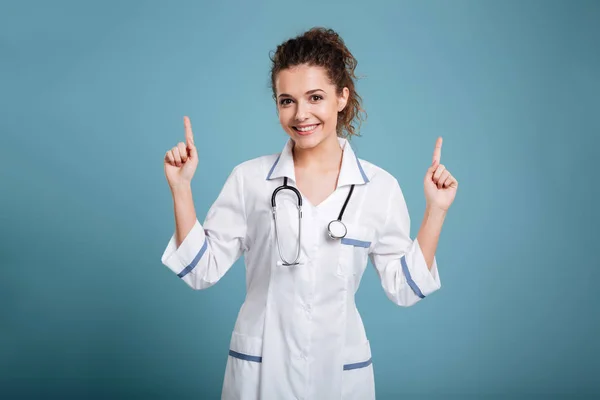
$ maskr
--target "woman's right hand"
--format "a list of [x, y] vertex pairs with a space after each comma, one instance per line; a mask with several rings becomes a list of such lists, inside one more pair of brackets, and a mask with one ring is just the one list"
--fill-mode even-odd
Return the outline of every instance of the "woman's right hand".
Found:
[[198, 155], [194, 143], [191, 122], [187, 116], [184, 116], [184, 122], [186, 143], [180, 142], [174, 147], [166, 152], [164, 160], [164, 164], [165, 174], [169, 185], [172, 190], [179, 187], [190, 185], [198, 163]]

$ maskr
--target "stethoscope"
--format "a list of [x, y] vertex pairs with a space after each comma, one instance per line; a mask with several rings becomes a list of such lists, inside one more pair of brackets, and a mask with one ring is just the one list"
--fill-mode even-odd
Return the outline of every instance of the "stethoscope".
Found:
[[[288, 185], [287, 182], [288, 178], [284, 176], [284, 181], [283, 185], [276, 188], [273, 192], [271, 202], [275, 228], [275, 236], [279, 254], [284, 266], [289, 266], [298, 265], [298, 259], [300, 258], [301, 248], [301, 230], [302, 208], [302, 197], [299, 191], [294, 187]], [[298, 221], [298, 235], [297, 252], [295, 260], [292, 262], [287, 261], [284, 257], [282, 253], [278, 237], [276, 205], [276, 196], [278, 192], [287, 189], [288, 189], [294, 192], [297, 197]], [[342, 221], [342, 217], [346, 207], [352, 195], [354, 187], [353, 183], [337, 219], [329, 222], [327, 229], [330, 239], [340, 239], [345, 237], [347, 233], [347, 229], [345, 225]]]

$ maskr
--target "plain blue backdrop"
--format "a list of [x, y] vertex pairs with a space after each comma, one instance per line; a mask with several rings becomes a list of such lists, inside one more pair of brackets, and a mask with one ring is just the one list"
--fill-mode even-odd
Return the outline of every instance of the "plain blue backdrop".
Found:
[[422, 182], [438, 135], [444, 136], [442, 160], [461, 184], [446, 220], [437, 251], [442, 289], [411, 308], [398, 308], [385, 297], [374, 268], [368, 267], [356, 299], [371, 341], [378, 398], [582, 398], [600, 394], [597, 377], [600, 366], [597, 236], [599, 182], [597, 161], [600, 127], [600, 1], [293, 1], [289, 2], [3, 1], [0, 9], [0, 398], [219, 398], [231, 332], [246, 290], [242, 258], [214, 288], [193, 292], [159, 260], [174, 229], [172, 202], [161, 164], [165, 151], [184, 139], [183, 115], [190, 115], [201, 160], [192, 187], [201, 222], [233, 167], [244, 160], [280, 151], [287, 139], [278, 122], [269, 87], [269, 53], [281, 42], [319, 24], [337, 30], [358, 60], [359, 87], [369, 117], [352, 145], [359, 156], [389, 170], [400, 182], [410, 211], [412, 237], [417, 234], [425, 206]]

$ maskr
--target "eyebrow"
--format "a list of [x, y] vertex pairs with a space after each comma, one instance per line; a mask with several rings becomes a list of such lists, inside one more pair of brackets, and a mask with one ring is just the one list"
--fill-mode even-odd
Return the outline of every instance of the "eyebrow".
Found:
[[[308, 91], [304, 94], [310, 94], [314, 93], [318, 91], [321, 91], [325, 93], [325, 91], [321, 89], [313, 89]], [[294, 97], [290, 95], [285, 93], [283, 93], [278, 96], [279, 97]]]

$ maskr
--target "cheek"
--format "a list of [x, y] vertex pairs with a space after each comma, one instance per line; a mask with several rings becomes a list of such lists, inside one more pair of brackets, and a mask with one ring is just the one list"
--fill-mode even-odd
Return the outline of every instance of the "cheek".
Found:
[[319, 117], [318, 118], [327, 123], [331, 124], [337, 122], [337, 109], [335, 105], [327, 104], [322, 104], [315, 110], [315, 114]]
[[289, 111], [286, 109], [280, 109], [282, 108], [278, 109], [278, 116], [280, 124], [284, 126], [287, 125], [288, 125], [289, 119]]

